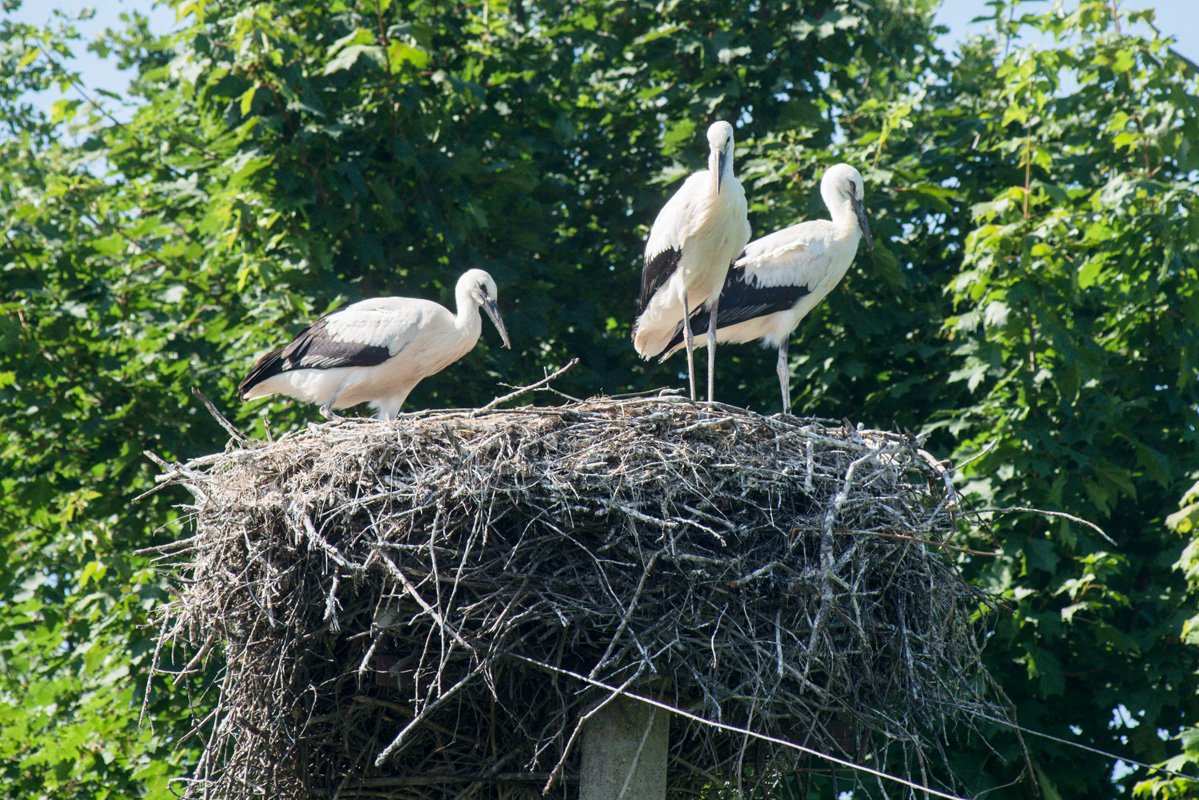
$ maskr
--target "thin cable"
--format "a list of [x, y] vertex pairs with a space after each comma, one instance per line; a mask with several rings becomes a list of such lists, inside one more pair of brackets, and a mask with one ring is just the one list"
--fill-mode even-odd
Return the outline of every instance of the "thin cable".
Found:
[[1153, 765], [1077, 742], [1068, 740], [1049, 734], [1022, 726], [1018, 724], [978, 712], [975, 716], [1003, 726], [1009, 727], [1026, 733], [1103, 756], [1114, 761], [1120, 761], [1140, 767], [1191, 781], [1199, 781], [1199, 777], [1189, 775], [1166, 768]]
[[926, 786], [862, 765], [814, 750], [805, 746], [736, 726], [706, 719], [660, 701], [638, 695], [634, 695], [602, 682], [563, 668], [541, 662], [525, 656], [513, 654], [512, 657], [538, 667], [570, 677], [609, 691], [662, 709], [705, 725], [741, 734], [796, 750], [856, 770], [899, 783], [913, 789], [947, 800], [968, 800], [956, 795], [944, 793]]

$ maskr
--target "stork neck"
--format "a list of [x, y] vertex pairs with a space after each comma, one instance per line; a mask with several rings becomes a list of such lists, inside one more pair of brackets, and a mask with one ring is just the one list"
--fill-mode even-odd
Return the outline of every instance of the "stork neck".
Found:
[[845, 236], [855, 232], [860, 235], [859, 224], [849, 198], [843, 194], [836, 192], [821, 193], [830, 214], [830, 218], [839, 236]]
[[456, 302], [455, 326], [460, 329], [467, 329], [471, 326], [472, 322], [480, 322], [479, 308], [478, 305], [471, 296], [468, 291], [457, 292]]

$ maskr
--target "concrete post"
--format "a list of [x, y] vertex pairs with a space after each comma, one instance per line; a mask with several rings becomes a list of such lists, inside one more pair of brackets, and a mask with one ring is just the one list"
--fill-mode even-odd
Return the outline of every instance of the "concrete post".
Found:
[[583, 731], [579, 800], [665, 800], [667, 760], [669, 742], [669, 713], [659, 708], [621, 696], [612, 700], [586, 722]]

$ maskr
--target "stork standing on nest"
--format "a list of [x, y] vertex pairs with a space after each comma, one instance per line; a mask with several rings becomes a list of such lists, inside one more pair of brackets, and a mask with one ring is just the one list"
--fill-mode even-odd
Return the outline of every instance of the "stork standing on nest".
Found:
[[[853, 260], [862, 237], [870, 250], [873, 242], [863, 201], [864, 185], [859, 171], [843, 162], [827, 169], [821, 181], [821, 195], [832, 219], [802, 222], [752, 241], [732, 266], [719, 299], [719, 313], [715, 315], [718, 342], [744, 343], [761, 337], [765, 346], [778, 347], [777, 370], [785, 413], [791, 414], [789, 374], [787, 359], [789, 336], [803, 318], [839, 283]], [[690, 337], [707, 332], [708, 343], [712, 341], [711, 316], [693, 312], [689, 327], [679, 323], [665, 349], [663, 360], [683, 346]]]
[[[716, 319], [719, 295], [731, 263], [750, 238], [743, 187], [733, 173], [734, 128], [722, 120], [711, 125], [707, 133], [710, 150], [707, 169], [691, 175], [660, 211], [652, 226], [645, 250], [638, 314], [633, 331], [634, 347], [644, 360], [663, 353], [677, 328], [684, 331], [691, 399], [696, 399], [692, 328], [680, 324], [696, 310], [706, 309], [712, 321]], [[709, 326], [713, 333], [708, 336], [708, 401], [714, 400], [715, 325]]]
[[480, 306], [494, 322], [506, 348], [511, 345], [496, 304], [497, 287], [489, 273], [473, 268], [462, 275], [456, 285], [457, 314], [436, 303], [417, 298], [391, 297], [364, 300], [327, 314], [301, 331], [290, 343], [261, 357], [237, 388], [243, 401], [280, 393], [306, 402], [320, 403], [320, 413], [328, 419], [337, 417], [331, 411], [366, 402], [373, 406], [379, 419], [394, 419], [411, 390], [424, 378], [437, 373], [474, 348], [482, 329]]

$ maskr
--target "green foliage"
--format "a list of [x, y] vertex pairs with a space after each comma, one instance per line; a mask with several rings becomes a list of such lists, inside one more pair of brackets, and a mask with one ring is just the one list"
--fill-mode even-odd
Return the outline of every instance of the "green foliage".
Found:
[[[1199, 519], [1199, 483], [1195, 483], [1183, 494], [1179, 510], [1166, 517], [1166, 526], [1186, 544], [1173, 567], [1184, 574], [1188, 588], [1193, 593], [1199, 591], [1199, 539], [1196, 535], [1196, 523]], [[1186, 725], [1179, 730], [1172, 730], [1176, 753], [1164, 762], [1164, 766], [1172, 770], [1193, 774], [1199, 762], [1199, 728], [1194, 717], [1188, 717]], [[1139, 798], [1160, 798], [1164, 800], [1194, 797], [1199, 789], [1196, 781], [1172, 776], [1154, 775], [1135, 784], [1133, 795]], [[1199, 614], [1193, 614], [1194, 605], [1180, 610], [1179, 619], [1174, 622], [1179, 625], [1181, 641], [1192, 647], [1199, 646]]]
[[[1054, 42], [1012, 47], [997, 69], [956, 75], [952, 83], [982, 89], [957, 106], [978, 132], [966, 170], [986, 169], [989, 184], [973, 192], [961, 269], [946, 287], [954, 308], [944, 325], [956, 364], [950, 381], [967, 398], [940, 413], [962, 456], [993, 441], [998, 445], [971, 467], [972, 489], [993, 506], [1031, 506], [1069, 511], [1100, 524], [1119, 544], [1113, 549], [1083, 528], [1022, 515], [998, 518], [976, 544], [999, 540], [1003, 554], [986, 564], [969, 564], [970, 573], [1012, 601], [1013, 614], [1000, 616], [989, 661], [1025, 723], [1038, 730], [1145, 761], [1162, 761], [1172, 750], [1158, 731], [1173, 735], [1198, 716], [1194, 643], [1178, 637], [1180, 616], [1196, 597], [1169, 569], [1181, 546], [1163, 535], [1161, 522], [1196, 463], [1199, 252], [1193, 235], [1199, 209], [1193, 183], [1199, 116], [1194, 69], [1169, 52], [1164, 41], [1115, 36], [1117, 24], [1107, 3], [1081, 2], [1072, 13], [1012, 14], [1001, 4], [995, 9], [1002, 31]], [[1052, 745], [1036, 746], [1032, 756], [1038, 782], [1046, 793], [1093, 798], [1111, 793], [1111, 764]], [[958, 70], [972, 68], [968, 53]]]
[[[0, 198], [9, 231], [0, 249], [0, 394], [5, 404], [0, 425], [0, 541], [6, 557], [0, 569], [0, 662], [4, 666], [0, 680], [0, 793], [11, 798], [164, 796], [168, 777], [184, 773], [187, 754], [175, 748], [190, 726], [186, 705], [155, 692], [146, 707], [156, 726], [138, 726], [150, 660], [153, 610], [165, 597], [161, 577], [135, 549], [167, 540], [163, 526], [175, 518], [171, 497], [133, 503], [133, 497], [153, 485], [154, 468], [141, 453], [145, 447], [172, 457], [203, 452], [218, 443], [217, 428], [183, 401], [196, 374], [211, 373], [223, 346], [219, 329], [181, 337], [204, 302], [226, 303], [203, 266], [204, 247], [187, 232], [194, 218], [171, 185], [176, 179], [145, 150], [139, 124], [120, 124], [91, 101], [60, 100], [47, 119], [22, 94], [52, 85], [69, 91], [79, 79], [61, 66], [76, 43], [72, 27], [42, 32], [4, 20], [0, 25], [3, 50], [23, 66], [4, 87], [0, 107], [7, 129], [0, 146], [4, 169]], [[147, 39], [143, 20], [126, 31], [123, 45], [146, 68], [161, 60], [161, 44]], [[177, 113], [165, 103], [159, 114]]]
[[[1045, 13], [993, 2], [997, 38], [977, 40], [952, 60], [932, 47], [931, 0], [819, 0], [738, 6], [690, 2], [344, 0], [180, 0], [181, 30], [159, 41], [139, 17], [91, 46], [135, 71], [129, 97], [80, 96], [86, 80], [62, 67], [80, 39], [67, 18], [46, 31], [0, 18], [0, 204], [9, 229], [0, 246], [0, 515], [0, 795], [25, 798], [164, 797], [168, 776], [186, 775], [212, 675], [152, 687], [146, 710], [153, 726], [138, 724], [163, 573], [137, 550], [175, 537], [180, 495], [135, 498], [155, 484], [145, 449], [174, 460], [220, 449], [225, 435], [190, 396], [194, 386], [255, 434], [315, 418], [315, 410], [292, 403], [240, 405], [233, 388], [255, 357], [328, 308], [366, 296], [401, 293], [447, 301], [458, 273], [478, 265], [495, 275], [515, 349], [503, 352], [489, 333], [461, 363], [417, 387], [407, 407], [480, 405], [507, 383], [527, 383], [576, 354], [584, 361], [557, 385], [576, 396], [680, 384], [681, 359], [663, 366], [638, 362], [628, 341], [646, 228], [679, 179], [703, 164], [706, 123], [733, 120], [755, 236], [823, 212], [815, 189], [823, 167], [842, 159], [861, 167], [877, 246], [803, 324], [791, 349], [798, 411], [933, 432], [932, 448], [959, 461], [996, 445], [967, 469], [968, 488], [988, 505], [1056, 508], [1097, 522], [1120, 543], [1113, 549], [1084, 528], [1027, 514], [1002, 514], [962, 542], [1000, 555], [963, 561], [970, 578], [1007, 598], [986, 657], [1026, 726], [1135, 759], [1194, 765], [1197, 739], [1195, 510], [1197, 367], [1199, 88], [1194, 70], [1157, 39], [1122, 36], [1107, 4], [1091, 0]], [[1104, 758], [1029, 738], [1034, 779], [1047, 797], [1111, 797], [1134, 783], [1144, 795], [1186, 796], [1191, 784], [1112, 774]], [[721, 399], [777, 411], [772, 353], [747, 345], [720, 351]], [[998, 730], [989, 747], [965, 741], [949, 766], [976, 791], [1003, 786], [1025, 768], [1016, 739]], [[42, 114], [28, 94], [54, 85], [67, 97]], [[1028, 796], [1027, 781], [989, 796]]]

